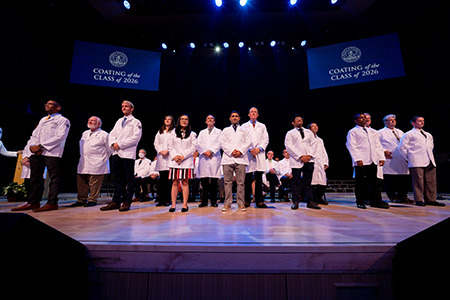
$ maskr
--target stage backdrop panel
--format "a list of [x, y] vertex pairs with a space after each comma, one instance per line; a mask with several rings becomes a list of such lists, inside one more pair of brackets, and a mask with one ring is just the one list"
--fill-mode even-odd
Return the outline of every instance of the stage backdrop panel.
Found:
[[326, 87], [357, 83], [396, 77], [400, 77], [405, 75], [398, 35], [395, 33], [386, 35], [337, 44], [322, 47], [307, 49], [307, 55], [310, 89], [314, 89]]
[[75, 41], [73, 58], [70, 81], [72, 83], [113, 87], [157, 91], [159, 87], [159, 81], [161, 53], [102, 44], [79, 41]]

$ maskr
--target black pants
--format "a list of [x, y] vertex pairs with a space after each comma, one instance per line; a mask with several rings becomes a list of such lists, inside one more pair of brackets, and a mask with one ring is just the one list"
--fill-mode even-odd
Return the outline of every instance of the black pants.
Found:
[[266, 178], [269, 183], [270, 197], [273, 202], [275, 199], [275, 195], [276, 187], [280, 185], [280, 183], [276, 174], [270, 173], [266, 173]]
[[114, 186], [114, 194], [112, 198], [112, 201], [119, 204], [123, 202], [131, 203], [134, 192], [135, 179], [134, 174], [134, 160], [122, 158], [117, 155], [113, 155], [110, 159], [111, 173], [111, 181]]
[[206, 206], [208, 204], [208, 200], [209, 198], [211, 202], [211, 206], [217, 203], [217, 194], [218, 182], [218, 178], [201, 178], [202, 193], [201, 198], [201, 203]]
[[44, 182], [43, 174], [44, 176], [45, 167], [47, 167], [47, 173], [50, 179], [49, 191], [48, 196], [48, 204], [54, 205], [58, 203], [58, 196], [61, 184], [61, 177], [60, 164], [61, 158], [57, 157], [53, 157], [40, 155], [31, 155], [30, 158], [30, 168], [31, 172], [30, 179], [30, 193], [28, 197], [28, 203], [33, 204], [39, 203], [42, 199], [42, 189]]
[[254, 195], [255, 203], [258, 204], [263, 203], [262, 190], [262, 176], [264, 172], [260, 171], [256, 171], [254, 172], [246, 173], [245, 180], [245, 201], [248, 206], [251, 202], [252, 189], [252, 185], [253, 179], [255, 182], [255, 197]]
[[377, 166], [373, 162], [371, 165], [357, 166], [354, 167], [355, 173], [355, 195], [357, 204], [363, 204], [368, 201], [372, 204], [378, 204], [381, 200], [381, 193], [377, 181]]
[[173, 181], [169, 179], [169, 170], [165, 171], [159, 171], [160, 176], [158, 188], [158, 200], [160, 204], [170, 204], [171, 202], [171, 192]]
[[139, 178], [135, 178], [135, 193], [136, 197], [140, 199], [142, 201], [146, 201], [144, 200], [148, 199], [148, 185], [150, 182], [151, 177], [143, 177], [145, 178], [140, 177]]
[[314, 200], [312, 192], [311, 184], [314, 168], [314, 163], [308, 162], [303, 164], [303, 168], [292, 168], [292, 175], [293, 175], [291, 183], [292, 189], [292, 200], [294, 204], [298, 204], [302, 199], [309, 203], [314, 203]]
[[401, 201], [405, 201], [406, 200], [409, 187], [410, 179], [410, 175], [400, 175], [384, 174], [384, 185], [386, 193], [389, 199], [393, 200], [397, 199]]

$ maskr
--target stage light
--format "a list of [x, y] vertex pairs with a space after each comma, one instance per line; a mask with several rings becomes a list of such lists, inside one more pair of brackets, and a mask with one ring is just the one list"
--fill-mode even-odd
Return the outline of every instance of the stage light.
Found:
[[252, 50], [251, 47], [248, 47], [248, 51], [251, 51]]
[[270, 42], [270, 46], [273, 47], [276, 45], [276, 40], [275, 42], [274, 40]]
[[167, 49], [168, 48], [167, 45], [168, 44], [162, 43], [161, 46], [163, 49]]
[[123, 2], [123, 6], [127, 9], [129, 10], [131, 7], [131, 5], [129, 1], [125, 0]]
[[239, 1], [240, 5], [241, 7], [242, 5], [242, 7], [246, 5], [247, 4], [247, 0], [241, 0]]
[[189, 44], [190, 48], [194, 49], [195, 48], [195, 44], [192, 42]]
[[224, 48], [228, 48], [229, 46], [230, 45], [226, 42], [224, 42], [223, 45]]
[[223, 3], [222, 0], [215, 0], [215, 4], [217, 7], [221, 7]]
[[221, 50], [222, 49], [218, 46], [215, 47], [215, 52], [220, 52]]
[[290, 0], [290, 3], [292, 6], [296, 4], [297, 2], [297, 0]]
[[306, 42], [307, 44], [306, 40], [302, 40], [300, 44], [302, 47], [306, 46]]
[[245, 45], [244, 44], [243, 42], [239, 42], [238, 46], [241, 48]]
[[337, 3], [339, 1], [337, 0], [331, 0], [331, 4], [333, 5]]

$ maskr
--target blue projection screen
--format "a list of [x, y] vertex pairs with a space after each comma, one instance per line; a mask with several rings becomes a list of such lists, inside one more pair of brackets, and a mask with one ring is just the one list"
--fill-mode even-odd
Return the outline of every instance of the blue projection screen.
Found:
[[398, 36], [397, 34], [390, 34], [381, 36], [310, 49], [307, 50], [308, 69], [310, 89], [314, 89], [383, 79], [396, 77], [400, 77], [405, 75]]
[[103, 86], [110, 87], [157, 91], [159, 87], [159, 81], [161, 53], [115, 46], [93, 43], [82, 41], [75, 41], [70, 81], [72, 83]]

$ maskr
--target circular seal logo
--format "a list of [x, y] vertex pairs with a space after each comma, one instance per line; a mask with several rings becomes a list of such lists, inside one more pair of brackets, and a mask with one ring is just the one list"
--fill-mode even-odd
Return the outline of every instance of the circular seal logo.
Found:
[[128, 61], [128, 58], [125, 53], [118, 51], [111, 53], [109, 57], [109, 62], [115, 67], [122, 67], [126, 65]]
[[359, 60], [362, 54], [360, 49], [356, 47], [352, 46], [346, 48], [342, 51], [341, 56], [342, 60], [343, 60], [348, 63], [352, 63], [355, 62]]

